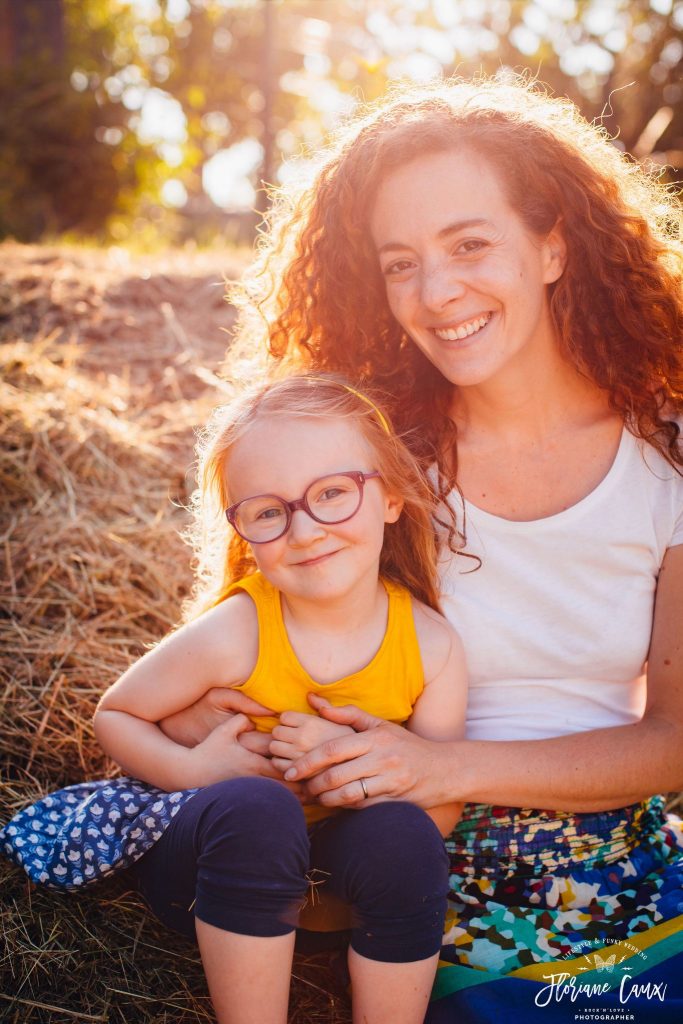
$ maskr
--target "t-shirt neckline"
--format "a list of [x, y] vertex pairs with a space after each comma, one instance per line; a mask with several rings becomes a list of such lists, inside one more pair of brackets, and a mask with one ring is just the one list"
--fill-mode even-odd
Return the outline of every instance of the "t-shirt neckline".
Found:
[[565, 523], [586, 513], [613, 488], [621, 476], [625, 466], [636, 442], [634, 435], [624, 425], [616, 454], [611, 465], [603, 477], [589, 493], [569, 507], [549, 516], [531, 520], [511, 520], [484, 510], [464, 498], [462, 499], [467, 518], [513, 532], [522, 532], [553, 527]]

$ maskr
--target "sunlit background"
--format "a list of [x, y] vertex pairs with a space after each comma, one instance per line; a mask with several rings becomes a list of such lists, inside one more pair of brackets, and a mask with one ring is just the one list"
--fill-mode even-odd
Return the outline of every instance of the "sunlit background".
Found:
[[250, 241], [269, 199], [262, 183], [285, 184], [315, 152], [340, 119], [360, 101], [378, 98], [391, 83], [428, 80], [455, 73], [465, 76], [526, 71], [560, 94], [571, 96], [589, 118], [601, 120], [616, 142], [639, 160], [651, 161], [674, 181], [683, 166], [683, 0], [298, 0], [0, 0], [0, 236], [32, 241], [65, 233], [121, 243]]

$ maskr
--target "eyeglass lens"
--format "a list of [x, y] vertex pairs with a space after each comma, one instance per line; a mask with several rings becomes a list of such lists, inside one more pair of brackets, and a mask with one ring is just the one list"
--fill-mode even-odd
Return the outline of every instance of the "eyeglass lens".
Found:
[[[331, 475], [311, 483], [304, 496], [304, 504], [314, 519], [324, 523], [333, 524], [350, 518], [358, 509], [361, 499], [361, 486], [354, 478], [342, 475]], [[286, 531], [289, 520], [289, 510], [282, 500], [270, 495], [265, 495], [247, 499], [239, 504], [236, 512], [235, 525], [244, 538], [255, 543], [276, 539]]]

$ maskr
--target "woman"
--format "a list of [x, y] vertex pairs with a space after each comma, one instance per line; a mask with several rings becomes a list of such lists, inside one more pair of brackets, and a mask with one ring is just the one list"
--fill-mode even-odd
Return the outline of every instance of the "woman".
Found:
[[[683, 989], [672, 981], [683, 964], [683, 856], [680, 825], [665, 820], [657, 793], [683, 789], [683, 452], [678, 438], [683, 404], [681, 253], [673, 234], [675, 199], [628, 160], [570, 106], [521, 83], [442, 84], [389, 100], [349, 126], [309, 187], [282, 204], [248, 285], [242, 337], [250, 343], [259, 329], [276, 361], [344, 372], [384, 390], [393, 415], [432, 474], [443, 505], [443, 607], [464, 640], [472, 677], [467, 741], [436, 745], [357, 711], [317, 708], [325, 717], [354, 726], [358, 734], [325, 744], [301, 759], [289, 774], [328, 806], [353, 806], [367, 799], [406, 799], [422, 805], [464, 799], [470, 806], [450, 839], [452, 902], [430, 1021], [530, 1021], [539, 1010], [561, 1021], [595, 1005], [644, 1009], [648, 1020], [683, 1020]], [[200, 718], [209, 725], [220, 699], [212, 693], [182, 727], [191, 733]]]

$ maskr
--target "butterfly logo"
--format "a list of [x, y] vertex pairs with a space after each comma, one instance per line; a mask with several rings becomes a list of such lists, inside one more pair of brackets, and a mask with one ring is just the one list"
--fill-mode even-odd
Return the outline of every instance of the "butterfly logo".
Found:
[[579, 970], [582, 971], [597, 970], [599, 973], [605, 971], [611, 974], [616, 966], [622, 963], [627, 958], [624, 955], [618, 962], [616, 952], [607, 957], [603, 958], [598, 952], [593, 953], [593, 962], [587, 967], [580, 967]]
[[603, 959], [597, 951], [594, 955], [595, 966], [599, 972], [606, 971], [611, 974], [616, 964], [616, 954], [612, 954], [611, 956]]

